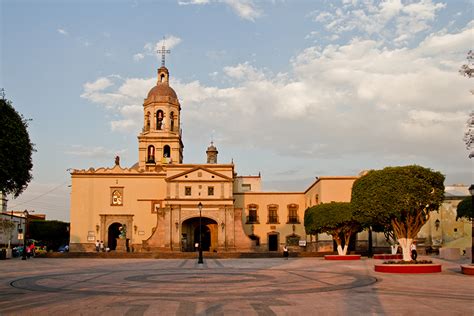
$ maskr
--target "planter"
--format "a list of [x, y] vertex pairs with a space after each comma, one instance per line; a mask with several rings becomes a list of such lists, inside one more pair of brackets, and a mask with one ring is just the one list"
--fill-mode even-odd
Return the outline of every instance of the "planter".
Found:
[[442, 271], [441, 264], [375, 264], [375, 272], [394, 273], [437, 273]]
[[462, 273], [468, 275], [474, 275], [474, 264], [470, 264], [466, 265], [461, 265]]
[[374, 254], [373, 257], [373, 259], [393, 260], [399, 260], [403, 259], [403, 255], [401, 254]]
[[325, 260], [360, 260], [361, 256], [362, 255], [326, 255], [324, 256]]

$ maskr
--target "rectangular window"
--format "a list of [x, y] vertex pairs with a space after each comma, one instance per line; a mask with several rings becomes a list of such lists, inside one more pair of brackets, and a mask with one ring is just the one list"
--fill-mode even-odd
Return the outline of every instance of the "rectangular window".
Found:
[[257, 212], [257, 206], [255, 205], [249, 205], [249, 214], [247, 217], [247, 223], [259, 223]]
[[251, 191], [251, 184], [242, 184], [242, 191], [244, 192]]
[[298, 212], [297, 213], [298, 207], [298, 206], [294, 204], [292, 204], [288, 206], [288, 223], [293, 223], [291, 224], [299, 223]]
[[186, 186], [185, 189], [185, 196], [191, 196], [191, 188], [190, 186]]
[[213, 196], [214, 194], [214, 187], [210, 186], [208, 188], [208, 196]]
[[275, 205], [270, 205], [268, 208], [268, 223], [271, 224], [279, 223], [278, 218], [278, 207]]

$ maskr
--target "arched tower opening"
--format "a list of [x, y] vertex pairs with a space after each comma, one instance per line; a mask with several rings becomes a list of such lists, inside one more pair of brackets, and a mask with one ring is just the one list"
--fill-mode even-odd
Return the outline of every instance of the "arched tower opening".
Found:
[[164, 113], [162, 110], [158, 110], [156, 114], [156, 128], [157, 130], [161, 130], [163, 129], [163, 125]]
[[171, 150], [169, 145], [165, 145], [163, 148], [163, 156], [164, 158], [168, 158], [171, 157]]
[[153, 145], [149, 145], [148, 147], [147, 154], [147, 163], [155, 163], [155, 147]]

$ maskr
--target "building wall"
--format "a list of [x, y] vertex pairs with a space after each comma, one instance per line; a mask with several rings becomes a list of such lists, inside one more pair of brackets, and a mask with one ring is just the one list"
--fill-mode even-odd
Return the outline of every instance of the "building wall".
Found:
[[[71, 237], [71, 250], [73, 250], [73, 244], [86, 244], [84, 250], [93, 250], [95, 240], [107, 240], [107, 227], [103, 227], [111, 220], [122, 221], [127, 221], [127, 236], [133, 244], [140, 244], [150, 236], [157, 222], [154, 212], [154, 205], [161, 203], [165, 196], [166, 190], [164, 175], [148, 174], [142, 174], [115, 166], [112, 170], [99, 169], [99, 174], [74, 172], [72, 176], [71, 209]], [[122, 205], [112, 205], [112, 192], [115, 188], [123, 192], [122, 199]]]
[[[352, 186], [354, 182], [358, 177], [352, 176], [345, 176], [333, 177], [326, 176], [317, 178], [313, 184], [304, 192], [305, 200], [305, 205], [308, 207], [323, 203], [338, 202], [350, 202], [351, 198]], [[312, 243], [311, 245], [312, 250], [319, 251], [333, 251], [333, 241], [332, 236], [325, 234], [319, 234], [313, 238], [313, 236], [308, 236], [308, 242]]]
[[17, 216], [6, 213], [0, 213], [0, 220], [8, 221], [14, 223], [15, 225], [11, 231], [4, 229], [3, 225], [0, 225], [0, 246], [7, 246], [9, 239], [11, 246], [16, 246], [22, 244], [24, 240], [19, 240], [18, 237], [20, 231], [24, 232], [25, 225], [25, 221], [24, 217]]
[[[292, 235], [298, 235], [301, 240], [306, 240], [306, 235], [304, 227], [304, 194], [301, 192], [248, 192], [244, 193], [235, 193], [235, 206], [243, 210], [243, 214], [242, 220], [244, 224], [244, 230], [247, 235], [257, 235], [260, 239], [260, 250], [268, 250], [268, 235], [274, 233], [279, 234], [279, 245], [282, 246], [286, 244], [286, 237]], [[298, 223], [288, 223], [288, 206], [296, 203], [299, 221]], [[275, 204], [278, 208], [278, 223], [268, 223], [268, 207]], [[249, 214], [249, 205], [257, 205], [258, 223], [250, 223], [247, 221]]]

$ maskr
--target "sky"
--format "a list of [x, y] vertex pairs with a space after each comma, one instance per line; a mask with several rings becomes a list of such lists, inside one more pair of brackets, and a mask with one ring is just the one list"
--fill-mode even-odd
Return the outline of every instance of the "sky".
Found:
[[184, 148], [184, 163], [205, 163], [207, 147], [212, 139], [219, 150], [218, 162], [234, 164], [238, 175], [262, 174], [264, 191], [304, 191], [318, 176], [357, 175], [363, 170], [416, 163], [446, 174], [446, 184], [473, 183], [474, 162], [470, 160], [462, 138], [469, 112], [474, 110], [473, 81], [457, 73], [474, 43], [474, 4], [472, 0], [440, 1], [431, 0], [391, 1], [356, 0], [326, 1], [294, 0], [222, 0], [104, 1], [96, 0], [42, 1], [0, 0], [0, 85], [19, 113], [30, 119], [29, 133], [37, 151], [33, 155], [33, 181], [18, 199], [10, 198], [8, 209], [31, 210], [47, 215], [48, 219], [69, 220], [70, 169], [112, 167], [117, 154], [123, 167], [130, 167], [138, 161], [138, 136], [143, 124], [143, 100], [156, 82], [156, 70], [161, 66], [161, 56], [156, 53], [165, 37], [165, 46], [172, 51], [166, 58], [170, 81], [180, 100]]

